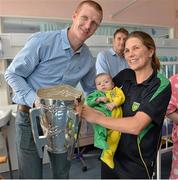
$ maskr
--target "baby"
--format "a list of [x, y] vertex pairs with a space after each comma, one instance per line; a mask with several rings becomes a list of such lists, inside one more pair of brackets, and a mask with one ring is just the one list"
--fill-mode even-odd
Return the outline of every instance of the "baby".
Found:
[[[102, 112], [107, 116], [111, 116], [116, 118], [121, 117], [123, 116], [121, 106], [124, 102], [125, 101], [125, 97], [123, 92], [120, 88], [116, 87], [114, 87], [114, 83], [112, 82], [112, 78], [109, 74], [105, 73], [101, 73], [96, 76], [95, 81], [96, 89], [98, 89], [86, 97], [86, 102], [89, 106], [94, 108]], [[103, 150], [101, 157], [101, 160], [105, 163], [111, 168], [114, 168], [114, 165], [113, 158], [118, 145], [121, 133], [117, 131], [107, 129], [95, 123], [94, 128], [94, 146]]]

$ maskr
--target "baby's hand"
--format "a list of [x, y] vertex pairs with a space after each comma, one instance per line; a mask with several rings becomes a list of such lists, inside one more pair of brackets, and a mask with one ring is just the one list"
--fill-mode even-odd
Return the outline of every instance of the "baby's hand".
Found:
[[111, 112], [116, 106], [115, 103], [109, 103], [107, 105], [106, 103], [107, 110], [108, 108]]
[[106, 97], [100, 97], [96, 99], [96, 102], [102, 102], [106, 103], [108, 100], [108, 98]]

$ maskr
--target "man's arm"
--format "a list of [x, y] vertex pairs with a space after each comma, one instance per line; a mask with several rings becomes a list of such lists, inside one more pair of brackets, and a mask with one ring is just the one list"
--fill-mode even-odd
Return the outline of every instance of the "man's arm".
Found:
[[7, 82], [11, 87], [15, 94], [13, 98], [14, 102], [18, 104], [24, 104], [29, 106], [32, 107], [34, 102], [36, 98], [36, 92], [28, 85], [27, 80], [28, 76], [33, 72], [36, 67], [38, 63], [36, 51], [34, 51], [33, 47], [37, 47], [37, 41], [34, 41], [33, 39], [29, 41], [28, 41], [22, 50], [16, 55], [14, 59], [11, 63], [7, 69], [5, 73], [5, 78]]

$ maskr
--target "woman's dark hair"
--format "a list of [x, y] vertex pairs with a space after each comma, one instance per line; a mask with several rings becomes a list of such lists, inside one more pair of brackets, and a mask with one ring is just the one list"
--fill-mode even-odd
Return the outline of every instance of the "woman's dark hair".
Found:
[[144, 45], [145, 46], [149, 49], [152, 49], [154, 52], [152, 58], [152, 65], [153, 69], [160, 70], [160, 62], [156, 55], [156, 48], [155, 43], [153, 39], [150, 35], [145, 32], [141, 31], [134, 31], [129, 34], [127, 39], [132, 38], [130, 37], [135, 37], [142, 41], [142, 42]]

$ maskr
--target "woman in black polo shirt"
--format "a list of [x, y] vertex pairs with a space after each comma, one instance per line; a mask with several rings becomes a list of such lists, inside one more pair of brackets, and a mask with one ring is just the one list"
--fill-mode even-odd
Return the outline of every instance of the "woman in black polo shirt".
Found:
[[152, 178], [153, 171], [156, 160], [157, 153], [160, 143], [161, 135], [161, 131], [165, 114], [171, 95], [171, 89], [169, 80], [159, 73], [160, 63], [156, 56], [156, 49], [155, 44], [151, 36], [144, 32], [138, 31], [134, 31], [129, 36], [126, 41], [124, 55], [131, 69], [126, 69], [122, 71], [113, 78], [113, 80], [116, 86], [121, 87], [125, 94], [126, 98], [123, 108], [123, 118], [114, 119], [111, 117], [107, 117], [102, 113], [87, 106], [88, 105], [83, 106], [81, 116], [89, 122], [99, 124], [109, 129], [117, 130], [122, 132], [120, 141], [114, 159], [116, 165], [114, 169], [110, 169], [107, 165], [102, 162], [101, 171], [101, 178], [112, 179], [122, 178], [120, 179], [128, 178], [126, 179], [140, 178], [145, 179]]

